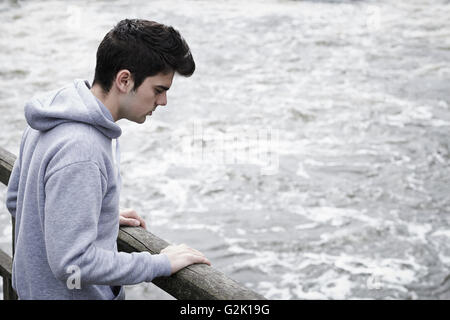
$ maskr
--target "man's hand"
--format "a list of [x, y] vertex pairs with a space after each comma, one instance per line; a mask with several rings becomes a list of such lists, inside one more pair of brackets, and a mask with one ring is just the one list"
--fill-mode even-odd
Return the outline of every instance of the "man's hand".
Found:
[[123, 209], [121, 208], [119, 224], [121, 225], [119, 226], [133, 226], [135, 227], [140, 226], [146, 229], [146, 224], [144, 220], [137, 214], [135, 210], [131, 209]]
[[184, 244], [179, 245], [171, 245], [161, 250], [161, 254], [166, 254], [170, 261], [172, 274], [177, 272], [187, 266], [197, 263], [203, 263], [211, 265], [210, 261], [200, 252], [196, 250], [191, 248]]

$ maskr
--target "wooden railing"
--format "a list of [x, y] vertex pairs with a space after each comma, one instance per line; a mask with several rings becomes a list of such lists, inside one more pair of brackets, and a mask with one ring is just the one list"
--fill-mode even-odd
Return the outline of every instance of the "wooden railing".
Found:
[[[159, 287], [177, 299], [183, 299], [188, 300], [197, 299], [232, 300], [236, 299], [241, 300], [261, 300], [265, 299], [263, 296], [245, 287], [241, 284], [229, 278], [219, 271], [205, 264], [193, 264], [181, 270], [172, 276], [155, 278], [152, 282]], [[119, 233], [117, 241], [119, 251], [130, 252], [138, 252], [147, 251], [153, 254], [157, 254], [164, 248], [170, 244], [142, 228], [128, 227], [120, 227]], [[18, 299], [12, 287], [11, 275], [12, 273], [12, 258], [0, 249], [0, 274], [3, 279], [3, 293], [4, 299]], [[7, 186], [16, 157], [15, 155], [0, 147], [0, 181]], [[12, 251], [14, 257], [14, 221], [12, 221], [13, 230]]]
[[[17, 296], [12, 286], [12, 258], [6, 253], [0, 249], [0, 274], [3, 279], [3, 298], [6, 300], [17, 300]], [[16, 157], [11, 153], [4, 149], [0, 147], [0, 180], [3, 184], [8, 185], [9, 179]], [[15, 223], [14, 218], [12, 218], [12, 253], [14, 256], [14, 233]]]

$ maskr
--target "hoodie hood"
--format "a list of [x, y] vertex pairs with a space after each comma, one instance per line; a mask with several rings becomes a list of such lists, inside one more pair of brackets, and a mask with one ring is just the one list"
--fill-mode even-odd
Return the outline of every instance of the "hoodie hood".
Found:
[[92, 93], [88, 81], [77, 79], [73, 83], [58, 90], [35, 97], [25, 105], [25, 118], [30, 127], [36, 130], [43, 131], [49, 130], [63, 123], [70, 122], [82, 122], [93, 126], [106, 136], [112, 139], [118, 138], [121, 134], [121, 129], [114, 121], [110, 112]]

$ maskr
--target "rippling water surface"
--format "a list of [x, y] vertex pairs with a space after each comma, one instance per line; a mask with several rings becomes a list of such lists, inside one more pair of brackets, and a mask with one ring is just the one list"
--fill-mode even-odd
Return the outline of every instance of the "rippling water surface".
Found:
[[[0, 145], [16, 154], [24, 126], [23, 105], [35, 92], [57, 88], [76, 78], [92, 80], [97, 46], [104, 35], [116, 22], [125, 17], [136, 17], [154, 20], [177, 27], [190, 45], [198, 68], [190, 79], [176, 78], [166, 107], [162, 107], [143, 125], [119, 121], [124, 133], [121, 138], [123, 183], [122, 206], [133, 207], [144, 216], [152, 232], [173, 243], [186, 243], [205, 253], [217, 269], [271, 299], [449, 299], [450, 231], [449, 157], [450, 37], [450, 3], [445, 1], [227, 1], [168, 1], [6, 1], [0, 2]], [[8, 214], [4, 207], [5, 189], [0, 188], [0, 248], [9, 252], [11, 233]], [[127, 287], [128, 299], [172, 299], [151, 284]], [[271, 146], [272, 173], [263, 172], [264, 162], [256, 162], [244, 152], [261, 153], [253, 139], [258, 131], [262, 142]], [[200, 128], [204, 135], [202, 146], [216, 157], [192, 160], [188, 142], [195, 144], [195, 130]], [[228, 149], [216, 147], [222, 137], [230, 132], [237, 142]], [[223, 161], [223, 155], [231, 155], [231, 161]], [[244, 160], [235, 161], [240, 153]]]

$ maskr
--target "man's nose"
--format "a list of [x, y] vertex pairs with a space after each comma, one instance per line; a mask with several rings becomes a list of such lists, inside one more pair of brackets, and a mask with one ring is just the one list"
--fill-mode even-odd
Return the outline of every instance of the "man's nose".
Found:
[[165, 106], [167, 103], [167, 96], [165, 91], [164, 93], [160, 95], [159, 99], [157, 100], [157, 104], [161, 106]]

